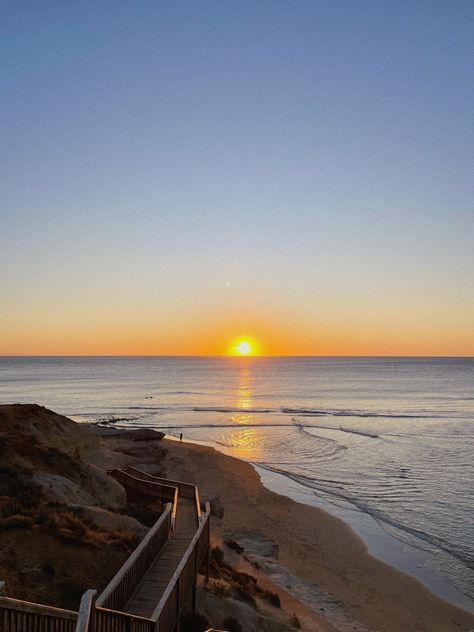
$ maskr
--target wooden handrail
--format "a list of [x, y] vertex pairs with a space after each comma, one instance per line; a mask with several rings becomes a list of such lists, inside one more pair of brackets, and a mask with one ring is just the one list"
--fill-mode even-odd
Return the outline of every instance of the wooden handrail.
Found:
[[95, 626], [91, 632], [155, 632], [156, 626], [152, 620], [132, 614], [100, 607], [96, 607], [96, 613]]
[[89, 628], [95, 617], [95, 600], [97, 592], [96, 590], [87, 590], [83, 595], [81, 599], [76, 625], [75, 632], [88, 632]]
[[128, 466], [125, 471], [138, 478], [161, 484], [173, 486], [177, 487], [179, 491], [179, 495], [183, 497], [192, 499], [194, 498], [196, 486], [191, 483], [159, 477], [137, 469], [132, 466]]
[[[204, 554], [208, 551], [210, 506], [206, 502], [206, 511], [193, 538], [181, 560], [166, 589], [152, 615], [152, 620], [157, 621], [160, 632], [168, 632], [168, 630], [174, 630], [175, 625], [179, 615], [180, 606], [194, 583], [197, 572], [204, 558]], [[205, 536], [206, 542], [204, 549], [204, 553], [198, 549], [203, 535]], [[181, 586], [183, 577], [186, 581], [187, 585]]]
[[202, 517], [199, 494], [198, 488], [199, 487], [195, 486], [195, 497], [194, 499], [195, 501], [197, 518], [198, 526], [201, 521]]
[[139, 479], [166, 485], [169, 485], [177, 487], [179, 491], [179, 495], [185, 498], [194, 500], [196, 508], [197, 524], [201, 521], [202, 512], [201, 511], [198, 487], [190, 483], [163, 478], [155, 476], [137, 469], [132, 466], [128, 466], [125, 471], [134, 477]]
[[[129, 467], [126, 471], [117, 469], [108, 471], [108, 474], [117, 479], [124, 487], [149, 495], [160, 498], [162, 500], [167, 500], [172, 502], [172, 511], [171, 520], [172, 530], [175, 531], [178, 497], [178, 490], [177, 486], [154, 481], [152, 476], [146, 474], [135, 468]], [[133, 472], [128, 471], [133, 469]]]
[[125, 630], [128, 632], [154, 632], [155, 628], [155, 623], [150, 619], [115, 610], [99, 607], [95, 607], [95, 590], [89, 590], [82, 596], [76, 627], [74, 632], [122, 632]]
[[178, 504], [178, 490], [176, 487], [175, 489], [173, 502], [171, 508], [171, 528], [172, 532], [175, 532], [176, 528], [176, 523]]
[[[176, 485], [155, 481], [149, 478], [142, 476], [135, 475], [127, 471], [117, 469], [106, 472], [113, 477], [124, 486], [132, 491], [134, 491], [148, 496], [171, 502], [174, 501]], [[141, 472], [136, 469], [137, 474]]]
[[158, 554], [164, 544], [169, 538], [171, 530], [171, 522], [172, 504], [168, 503], [165, 510], [153, 527], [148, 532], [140, 543], [109, 583], [97, 600], [97, 606], [112, 608], [119, 610], [123, 607]]
[[8, 609], [14, 611], [26, 613], [34, 615], [43, 615], [67, 619], [75, 622], [77, 618], [77, 612], [37, 603], [20, 600], [8, 597], [0, 597], [0, 606]]
[[46, 630], [53, 630], [56, 632], [75, 632], [76, 624], [78, 613], [75, 612], [41, 604], [32, 603], [7, 597], [0, 597], [0, 629], [6, 632], [14, 631], [21, 632], [42, 632]]
[[[197, 574], [205, 555], [209, 550], [209, 529], [210, 507], [207, 502], [205, 513], [201, 513], [198, 488], [192, 484], [155, 477], [130, 467], [129, 471], [115, 470], [109, 472], [128, 488], [157, 498], [173, 500], [166, 505], [165, 510], [96, 601], [96, 590], [88, 590], [82, 597], [79, 613], [52, 607], [3, 597], [5, 583], [0, 581], [0, 630], [22, 632], [43, 632], [51, 630], [58, 632], [153, 632], [172, 632], [178, 623], [181, 605], [192, 587], [195, 591]], [[178, 495], [193, 500], [196, 507], [197, 526], [196, 531], [151, 618], [138, 617], [119, 610], [124, 607], [167, 540], [176, 520]]]

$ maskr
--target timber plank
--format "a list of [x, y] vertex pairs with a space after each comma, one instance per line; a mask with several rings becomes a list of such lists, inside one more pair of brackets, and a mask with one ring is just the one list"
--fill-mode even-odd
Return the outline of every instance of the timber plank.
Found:
[[189, 545], [195, 534], [197, 527], [195, 501], [180, 497], [178, 503], [176, 529], [145, 575], [125, 606], [123, 611], [144, 617], [151, 617], [162, 596], [165, 592]]

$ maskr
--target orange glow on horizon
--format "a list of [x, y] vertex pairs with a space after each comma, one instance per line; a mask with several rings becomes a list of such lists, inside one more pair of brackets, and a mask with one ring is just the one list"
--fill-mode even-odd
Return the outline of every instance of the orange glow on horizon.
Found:
[[[157, 356], [222, 356], [248, 358], [259, 356], [474, 356], [474, 340], [469, 313], [461, 317], [457, 312], [447, 315], [432, 314], [418, 309], [416, 318], [411, 310], [401, 313], [391, 312], [389, 308], [380, 307], [370, 318], [354, 309], [349, 315], [336, 310], [310, 317], [301, 313], [298, 317], [274, 306], [255, 305], [233, 313], [218, 310], [218, 305], [199, 312], [188, 310], [175, 314], [173, 305], [168, 312], [150, 311], [111, 305], [106, 310], [92, 311], [85, 316], [83, 310], [62, 308], [52, 312], [46, 306], [44, 311], [17, 311], [16, 306], [11, 306], [0, 319], [0, 355]], [[235, 346], [248, 342], [250, 349], [245, 345], [236, 350]]]
[[260, 355], [260, 346], [255, 340], [245, 336], [246, 337], [241, 337], [233, 341], [230, 346], [228, 352], [229, 355], [238, 356], [251, 356]]

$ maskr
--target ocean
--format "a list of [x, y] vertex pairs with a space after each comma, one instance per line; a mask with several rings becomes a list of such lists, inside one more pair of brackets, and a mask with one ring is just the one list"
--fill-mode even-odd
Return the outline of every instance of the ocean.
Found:
[[122, 427], [155, 427], [175, 437], [182, 433], [185, 440], [204, 442], [254, 465], [268, 487], [305, 503], [320, 506], [348, 522], [365, 540], [371, 553], [419, 578], [436, 593], [474, 612], [474, 358], [339, 358], [301, 357], [288, 358], [154, 357], [0, 357], [0, 403], [38, 403], [81, 422], [100, 422]]

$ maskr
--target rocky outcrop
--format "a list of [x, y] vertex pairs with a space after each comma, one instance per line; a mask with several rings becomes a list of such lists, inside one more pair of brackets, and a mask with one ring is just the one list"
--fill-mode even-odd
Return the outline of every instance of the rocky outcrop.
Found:
[[206, 497], [206, 501], [209, 502], [210, 507], [212, 516], [217, 518], [222, 519], [224, 515], [224, 507], [218, 495], [216, 495]]
[[7, 496], [16, 496], [21, 493], [35, 494], [49, 503], [99, 505], [116, 510], [123, 506], [126, 500], [125, 493], [122, 487], [102, 470], [88, 462], [88, 458], [100, 459], [100, 440], [89, 428], [37, 405], [23, 405], [18, 404], [0, 406], [0, 491]]
[[278, 544], [269, 538], [259, 530], [244, 528], [233, 532], [232, 535], [243, 550], [247, 556], [257, 556], [278, 559], [279, 552], [279, 548]]
[[56, 449], [65, 454], [78, 458], [87, 458], [90, 454], [98, 451], [100, 445], [99, 438], [86, 426], [77, 423], [44, 407], [34, 404], [0, 405], [0, 438], [16, 437], [23, 440], [32, 440], [35, 445], [42, 445], [52, 449]]

